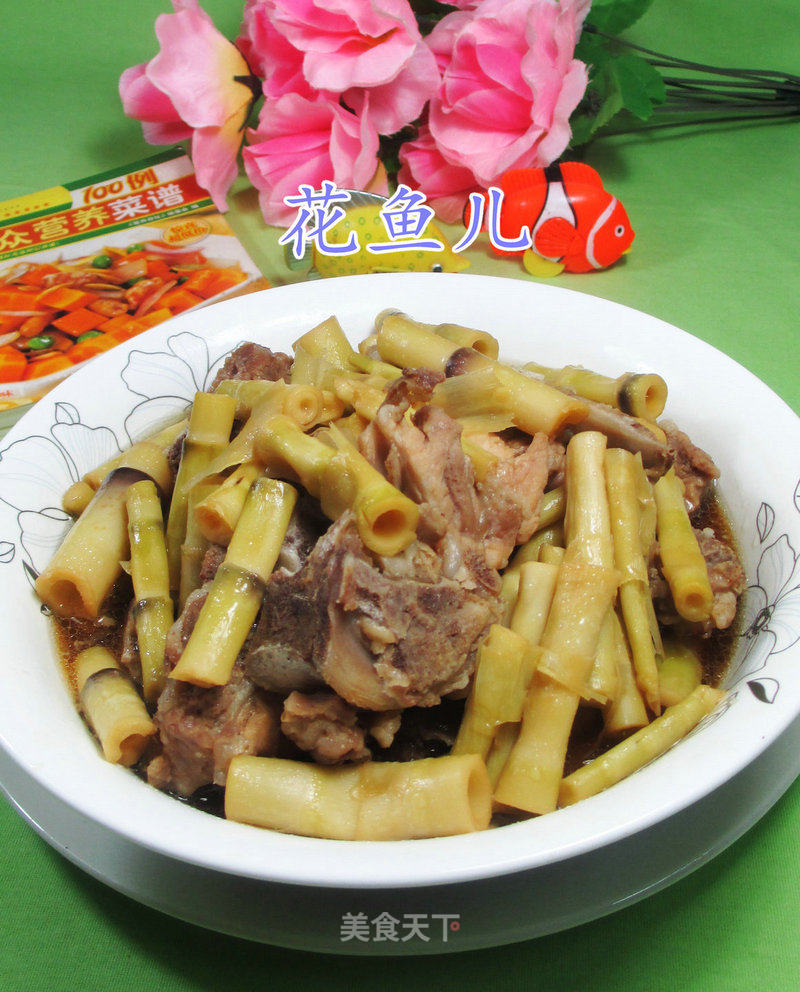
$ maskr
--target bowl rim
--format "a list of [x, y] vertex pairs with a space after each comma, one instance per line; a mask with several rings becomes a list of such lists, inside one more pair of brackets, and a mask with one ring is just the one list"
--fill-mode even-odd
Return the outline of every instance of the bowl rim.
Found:
[[[542, 817], [483, 832], [452, 837], [393, 842], [337, 841], [282, 834], [211, 817], [153, 789], [128, 771], [103, 761], [77, 715], [74, 722], [85, 738], [75, 757], [81, 761], [94, 755], [92, 774], [97, 776], [96, 789], [65, 794], [63, 782], [54, 781], [48, 764], [38, 765], [30, 750], [21, 753], [0, 727], [0, 745], [13, 761], [74, 809], [112, 831], [160, 854], [213, 870], [280, 883], [348, 888], [417, 887], [456, 883], [530, 869], [575, 857], [637, 833], [708, 795], [761, 754], [800, 713], [800, 691], [788, 704], [787, 695], [770, 708], [769, 725], [748, 697], [740, 708], [750, 710], [745, 746], [739, 735], [739, 750], [712, 761], [693, 735], [658, 759], [657, 786], [649, 765], [604, 793]], [[154, 344], [197, 324], [198, 317], [218, 330], [227, 321], [244, 321], [261, 307], [260, 317], [265, 325], [277, 310], [295, 307], [300, 316], [309, 309], [308, 295], [326, 300], [357, 298], [360, 287], [369, 296], [408, 298], [431, 289], [431, 277], [446, 291], [436, 296], [467, 299], [474, 291], [512, 300], [531, 292], [550, 305], [563, 304], [566, 310], [598, 312], [608, 319], [645, 328], [654, 335], [682, 345], [693, 357], [711, 359], [740, 396], [742, 388], [792, 435], [800, 439], [800, 421], [789, 407], [758, 378], [716, 348], [659, 319], [620, 304], [560, 287], [490, 276], [403, 273], [347, 277], [289, 285], [222, 302], [187, 317], [183, 315], [109, 351], [62, 382], [41, 403], [56, 404], [90, 384], [89, 376], [116, 368], [143, 343]], [[23, 437], [28, 426], [45, 415], [39, 404], [11, 429], [2, 446]], [[720, 727], [727, 724], [726, 714], [707, 728], [708, 739], [721, 736]], [[681, 786], [676, 796], [662, 787], [673, 777]], [[134, 808], [133, 815], [113, 803], [127, 800]], [[636, 792], [644, 787], [648, 800], [643, 809]], [[693, 781], [687, 784], [684, 765], [692, 764]], [[580, 818], [592, 820], [591, 831], [581, 825]]]

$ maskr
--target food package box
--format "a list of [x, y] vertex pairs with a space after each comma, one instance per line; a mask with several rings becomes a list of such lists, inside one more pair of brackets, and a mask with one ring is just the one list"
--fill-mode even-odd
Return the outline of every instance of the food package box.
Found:
[[256, 266], [195, 177], [189, 158], [179, 151], [172, 150], [122, 168], [0, 203], [0, 437], [19, 417], [24, 410], [84, 362], [174, 316], [265, 284]]

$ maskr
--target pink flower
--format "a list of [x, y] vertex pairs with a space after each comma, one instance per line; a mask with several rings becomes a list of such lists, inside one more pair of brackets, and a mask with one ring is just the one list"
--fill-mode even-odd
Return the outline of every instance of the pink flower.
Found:
[[365, 189], [375, 175], [377, 167], [378, 135], [370, 120], [369, 107], [360, 118], [322, 95], [312, 99], [289, 93], [275, 100], [266, 101], [261, 111], [258, 128], [248, 132], [248, 143], [243, 152], [245, 167], [250, 180], [260, 190], [259, 201], [266, 223], [285, 225], [291, 222], [297, 212], [283, 203], [284, 196], [297, 194], [300, 183], [320, 188], [323, 180], [332, 180], [340, 188]]
[[457, 11], [442, 19], [427, 40], [443, 73], [442, 87], [430, 104], [429, 124], [432, 137], [446, 162], [472, 170], [481, 185], [488, 186], [510, 168], [546, 166], [562, 153], [570, 139], [569, 116], [579, 103], [587, 84], [586, 66], [574, 58], [574, 48], [590, 3], [586, 0], [486, 0], [474, 12]]
[[476, 189], [478, 184], [472, 172], [468, 169], [450, 164], [443, 158], [428, 129], [422, 127], [416, 140], [402, 143], [399, 154], [402, 165], [398, 177], [398, 181], [425, 193], [430, 204], [442, 220], [449, 223], [460, 222], [468, 193]]
[[191, 139], [191, 155], [199, 184], [207, 189], [218, 209], [227, 210], [226, 194], [238, 172], [237, 159], [246, 119], [253, 101], [252, 79], [247, 63], [235, 46], [216, 30], [210, 18], [199, 6], [197, 0], [172, 0], [175, 13], [159, 15], [154, 26], [160, 45], [160, 52], [147, 63], [128, 68], [121, 76], [119, 88], [125, 114], [142, 122], [144, 138], [150, 143], [159, 144]]
[[254, 69], [264, 76], [264, 95], [275, 97], [294, 92], [310, 98], [316, 92], [341, 95], [346, 105], [363, 117], [367, 96], [373, 124], [382, 133], [391, 134], [420, 115], [426, 102], [439, 85], [439, 77], [433, 56], [421, 37], [408, 0], [248, 0], [245, 10], [241, 46]]
[[303, 53], [292, 45], [275, 26], [272, 19], [276, 4], [270, 0], [246, 0], [240, 37], [236, 44], [247, 60], [253, 72], [263, 79], [263, 92], [266, 97], [276, 98], [287, 93], [295, 93], [311, 98], [316, 92], [303, 75]]

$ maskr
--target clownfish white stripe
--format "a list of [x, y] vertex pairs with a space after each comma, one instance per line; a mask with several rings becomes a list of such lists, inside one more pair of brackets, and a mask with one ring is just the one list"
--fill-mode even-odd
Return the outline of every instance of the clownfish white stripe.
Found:
[[597, 270], [603, 267], [598, 263], [594, 255], [594, 242], [596, 234], [611, 215], [618, 202], [617, 199], [612, 197], [611, 201], [595, 222], [589, 233], [587, 238], [585, 251], [588, 262]]

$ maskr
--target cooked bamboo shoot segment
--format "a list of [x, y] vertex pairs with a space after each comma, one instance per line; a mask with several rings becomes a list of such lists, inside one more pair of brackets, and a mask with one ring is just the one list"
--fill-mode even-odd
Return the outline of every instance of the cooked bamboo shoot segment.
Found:
[[508, 625], [512, 616], [518, 596], [520, 583], [520, 572], [507, 569], [501, 577], [501, 586], [499, 594], [499, 598], [501, 606], [501, 621], [504, 625]]
[[433, 332], [461, 347], [471, 348], [488, 358], [497, 359], [499, 352], [499, 342], [487, 332], [453, 323], [442, 323], [437, 325], [430, 325]]
[[135, 688], [121, 670], [113, 655], [105, 647], [91, 647], [79, 653], [75, 663], [76, 682], [81, 709], [100, 742], [105, 758], [111, 762], [131, 767], [139, 760], [149, 738], [155, 734], [156, 728]]
[[[328, 428], [313, 437], [304, 434], [287, 417], [273, 417], [266, 424], [256, 443], [257, 456], [271, 474], [298, 481], [321, 502], [322, 511], [334, 521], [347, 509], [352, 509], [360, 535], [366, 546], [378, 554], [389, 556], [400, 553], [414, 540], [419, 514], [417, 505], [389, 483], [357, 450], [342, 433], [333, 428]], [[329, 444], [319, 438], [324, 436]]]
[[[508, 625], [513, 632], [523, 637], [532, 649], [538, 646], [544, 631], [555, 589], [559, 566], [533, 562], [522, 566], [517, 574], [519, 590]], [[517, 739], [522, 708], [514, 720], [498, 726], [495, 732], [486, 762], [490, 779], [494, 788]], [[533, 664], [527, 677], [526, 692], [529, 688], [535, 666], [539, 659], [538, 653], [531, 652], [530, 657]]]
[[164, 493], [168, 493], [171, 482], [171, 474], [166, 453], [186, 427], [189, 421], [183, 420], [164, 429], [153, 436], [135, 444], [130, 448], [85, 474], [83, 478], [69, 487], [65, 492], [62, 501], [62, 508], [70, 515], [77, 516], [85, 510], [98, 488], [110, 472], [121, 467], [128, 467], [141, 471], [152, 478]]
[[297, 498], [297, 492], [291, 485], [262, 477], [252, 485], [223, 562], [216, 574], [195, 626], [178, 663], [171, 673], [172, 678], [207, 687], [227, 684], [237, 657], [248, 635], [260, 608], [264, 587], [275, 566]]
[[[610, 614], [613, 638], [611, 645], [616, 660], [617, 684], [616, 694], [610, 699], [604, 710], [604, 729], [606, 734], [613, 735], [647, 726], [648, 716], [644, 701], [637, 684], [628, 646], [619, 616], [615, 611]], [[604, 643], [603, 648], [608, 648]]]
[[539, 562], [544, 546], [553, 546], [562, 549], [565, 542], [563, 523], [559, 522], [539, 530], [526, 542], [519, 546], [511, 558], [505, 573], [517, 571], [527, 562]]
[[182, 612], [189, 595], [201, 585], [201, 575], [203, 560], [209, 544], [208, 540], [201, 530], [197, 518], [197, 506], [213, 492], [219, 488], [220, 482], [210, 481], [195, 486], [189, 495], [186, 534], [181, 550], [181, 566], [178, 611]]
[[324, 359], [336, 368], [343, 369], [353, 368], [359, 371], [376, 374], [388, 379], [398, 378], [401, 370], [391, 364], [373, 359], [354, 350], [347, 339], [336, 317], [331, 316], [298, 339], [294, 345], [295, 349], [300, 348], [310, 354]]
[[256, 463], [248, 462], [239, 466], [218, 485], [207, 486], [203, 497], [197, 501], [194, 507], [194, 515], [197, 528], [207, 541], [227, 546], [231, 539], [251, 486], [262, 472]]
[[560, 388], [567, 389], [587, 399], [616, 407], [632, 416], [654, 421], [663, 413], [667, 398], [667, 385], [662, 377], [653, 373], [625, 373], [615, 379], [610, 378], [578, 366], [566, 366], [562, 368], [550, 368], [533, 362], [525, 364], [525, 368], [542, 376], [544, 380]]
[[173, 490], [166, 530], [166, 535], [171, 593], [179, 593], [181, 548], [185, 538], [188, 509], [188, 497], [191, 489], [201, 478], [217, 455], [228, 445], [236, 408], [235, 398], [221, 393], [197, 393], [193, 404], [181, 459]]
[[598, 432], [587, 431], [573, 436], [567, 447], [566, 476], [567, 501], [564, 522], [568, 548], [583, 557], [590, 563], [611, 569], [614, 564], [614, 551], [605, 478], [604, 459], [606, 448], [606, 437]]
[[690, 732], [702, 719], [713, 711], [725, 695], [724, 691], [701, 685], [681, 702], [667, 709], [650, 724], [564, 779], [559, 790], [559, 805], [567, 806], [607, 789], [662, 754]]
[[457, 351], [459, 371], [463, 373], [482, 368], [491, 368], [502, 385], [508, 389], [510, 396], [509, 405], [515, 426], [531, 434], [542, 432], [553, 435], [563, 426], [580, 421], [586, 414], [586, 405], [581, 401], [493, 359], [488, 358], [473, 349], [458, 348], [454, 343], [428, 330], [429, 326], [415, 321], [403, 314], [390, 312], [383, 316], [377, 329], [377, 340], [379, 352], [382, 358], [400, 367], [421, 367], [452, 374], [451, 359]]
[[161, 504], [155, 485], [150, 479], [133, 484], [128, 490], [126, 499], [130, 548], [130, 566], [136, 604], [134, 610], [136, 630], [141, 666], [144, 699], [149, 703], [154, 703], [162, 691], [165, 679], [164, 661], [166, 638], [173, 621], [173, 604], [169, 594], [169, 576]]
[[632, 653], [637, 682], [651, 711], [657, 715], [660, 711], [659, 684], [656, 657], [656, 647], [652, 638], [648, 602], [650, 598], [647, 565], [642, 548], [642, 526], [640, 520], [640, 504], [637, 491], [637, 461], [634, 455], [622, 449], [615, 448], [605, 452], [606, 481], [614, 548], [615, 565], [621, 576], [620, 604]]
[[700, 622], [710, 619], [713, 602], [713, 597], [706, 564], [690, 522], [683, 498], [683, 484], [672, 468], [656, 482], [654, 489], [657, 511], [657, 530], [663, 573], [668, 583], [677, 612], [685, 619], [692, 622]]
[[532, 645], [538, 645], [543, 635], [554, 595], [558, 574], [558, 565], [539, 562], [529, 562], [523, 564], [520, 569], [519, 591], [509, 625], [512, 630], [523, 637]]
[[282, 413], [292, 418], [303, 428], [318, 422], [325, 400], [322, 389], [312, 385], [288, 384], [281, 380], [223, 380], [214, 392], [232, 396], [236, 401], [235, 419], [249, 418], [255, 409], [266, 401], [270, 401], [273, 411]]
[[54, 613], [67, 617], [96, 618], [104, 602], [122, 572], [121, 562], [129, 558], [126, 504], [127, 489], [134, 483], [147, 478], [142, 472], [128, 468], [119, 468], [109, 474], [86, 509], [72, 526], [61, 545], [35, 583], [37, 594]]
[[697, 655], [690, 647], [676, 643], [668, 643], [665, 647], [665, 653], [659, 664], [658, 672], [661, 704], [665, 707], [672, 706], [684, 700], [702, 681], [703, 672], [701, 663]]
[[396, 840], [455, 835], [488, 828], [491, 816], [491, 789], [485, 767], [478, 755], [465, 754], [403, 762], [374, 762], [331, 768], [277, 758], [236, 756], [229, 765], [225, 794], [225, 814], [228, 819], [296, 834], [342, 840]]
[[[539, 668], [533, 677], [525, 704], [519, 736], [497, 784], [495, 798], [506, 805], [536, 813], [543, 813], [555, 809], [570, 732], [582, 693], [568, 686], [584, 686], [592, 668], [600, 632], [617, 587], [617, 574], [613, 570], [590, 564], [581, 556], [568, 557], [560, 567], [554, 597], [541, 643], [544, 652]], [[541, 671], [545, 656], [552, 675], [546, 675]]]
[[[376, 322], [378, 352], [383, 360], [401, 368], [426, 368], [445, 373], [448, 362], [453, 353], [459, 350], [459, 345], [433, 333], [430, 325], [422, 324], [397, 311], [386, 311]], [[485, 365], [488, 359], [475, 353], [476, 357]]]
[[565, 557], [566, 552], [564, 548], [554, 544], [544, 543], [539, 552], [539, 562], [557, 566], [561, 565]]
[[522, 636], [507, 628], [496, 624], [491, 626], [488, 635], [479, 648], [476, 672], [456, 741], [452, 750], [453, 754], [474, 753], [486, 759], [497, 727], [505, 723], [519, 723], [527, 690], [536, 665], [536, 655], [531, 645]]
[[499, 460], [497, 456], [462, 433], [461, 438], [461, 446], [464, 453], [470, 459], [477, 481], [483, 482], [491, 470], [496, 467]]
[[500, 382], [493, 369], [487, 367], [451, 377], [436, 385], [432, 393], [431, 402], [440, 407], [452, 418], [495, 418], [499, 424], [490, 424], [486, 433], [505, 429], [511, 425], [510, 390]]

